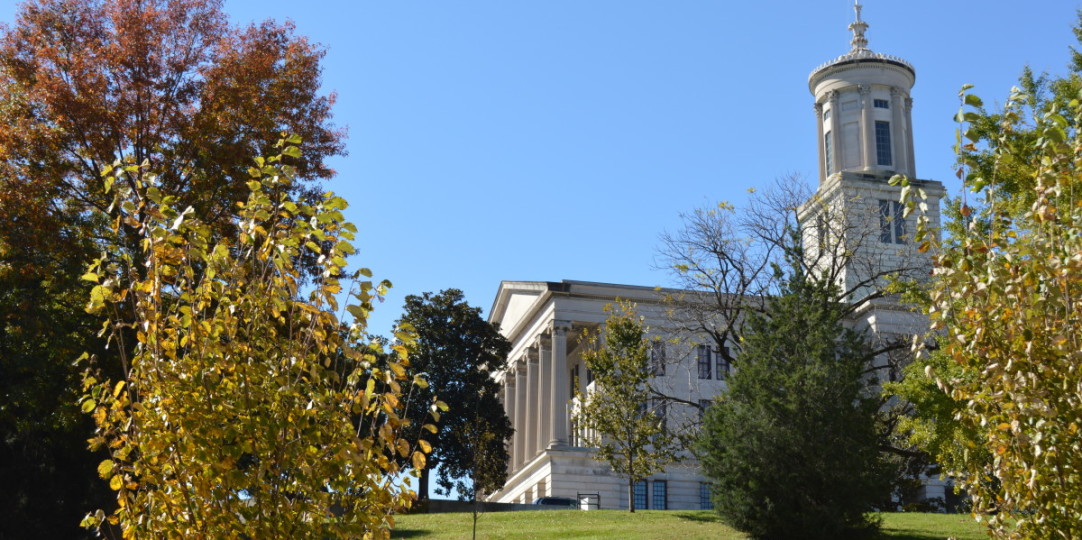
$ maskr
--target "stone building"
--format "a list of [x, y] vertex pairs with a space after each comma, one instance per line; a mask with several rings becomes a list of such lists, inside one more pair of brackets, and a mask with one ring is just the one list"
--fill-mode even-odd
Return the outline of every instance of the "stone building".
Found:
[[[924, 331], [927, 322], [890, 297], [879, 295], [886, 270], [917, 276], [928, 274], [929, 260], [912, 239], [916, 214], [904, 217], [900, 198], [903, 187], [887, 183], [896, 174], [908, 176], [911, 191], [923, 194], [930, 224], [937, 227], [943, 186], [937, 181], [917, 179], [913, 143], [910, 91], [915, 83], [915, 69], [903, 59], [868, 50], [861, 5], [857, 4], [850, 51], [814, 69], [809, 78], [818, 128], [819, 182], [817, 193], [798, 210], [807, 257], [829, 260], [831, 251], [853, 254], [834, 275], [852, 303], [861, 305], [853, 325], [866, 328], [879, 340], [904, 338]], [[724, 391], [729, 367], [711, 345], [696, 344], [695, 335], [669, 339], [675, 330], [660, 300], [668, 292], [656, 288], [563, 280], [558, 282], [502, 281], [489, 315], [513, 344], [508, 370], [497, 376], [504, 388], [503, 405], [515, 428], [507, 483], [490, 501], [528, 503], [541, 496], [574, 497], [597, 494], [601, 508], [626, 508], [626, 479], [610, 473], [607, 464], [594, 460], [592, 450], [581, 445], [571, 418], [576, 390], [587, 395], [592, 380], [582, 360], [584, 330], [596, 330], [608, 317], [603, 308], [618, 298], [635, 301], [654, 335], [666, 338], [653, 354], [668, 357], [652, 383], [691, 403], [700, 403]], [[691, 457], [636, 486], [637, 507], [655, 509], [708, 509], [710, 488]], [[676, 422], [695, 422], [696, 407], [670, 407], [666, 413]], [[931, 481], [925, 496], [943, 496], [942, 485]]]

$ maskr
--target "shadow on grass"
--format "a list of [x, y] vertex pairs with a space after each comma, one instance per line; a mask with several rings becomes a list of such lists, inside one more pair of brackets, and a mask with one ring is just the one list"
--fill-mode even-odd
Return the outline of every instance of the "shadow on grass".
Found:
[[406, 538], [422, 538], [432, 536], [434, 532], [424, 529], [395, 528], [391, 533], [391, 539]]
[[672, 514], [683, 520], [704, 523], [722, 523], [720, 516], [712, 512], [677, 512]]
[[884, 539], [897, 540], [942, 540], [944, 536], [932, 534], [922, 531], [907, 529], [881, 529], [881, 534]]

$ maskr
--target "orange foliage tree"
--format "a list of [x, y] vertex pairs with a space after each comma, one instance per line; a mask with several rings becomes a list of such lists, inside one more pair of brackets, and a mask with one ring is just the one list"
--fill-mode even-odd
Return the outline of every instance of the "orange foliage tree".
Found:
[[[110, 227], [105, 217], [111, 201], [99, 187], [102, 168], [124, 157], [161, 172], [158, 187], [209, 225], [218, 238], [235, 234], [229, 204], [246, 198], [250, 156], [271, 154], [282, 131], [298, 134], [305, 142], [304, 155], [295, 161], [296, 182], [281, 188], [305, 200], [314, 200], [315, 182], [333, 175], [326, 158], [344, 153], [343, 132], [330, 122], [334, 96], [320, 93], [322, 48], [296, 33], [292, 25], [268, 21], [242, 28], [228, 22], [219, 0], [29, 0], [21, 5], [13, 25], [0, 28], [0, 223], [0, 329], [0, 455], [0, 478], [16, 502], [7, 520], [0, 521], [0, 537], [17, 536], [29, 529], [52, 537], [76, 537], [79, 516], [109, 493], [94, 495], [96, 458], [83, 454], [90, 427], [74, 405], [79, 377], [71, 363], [76, 350], [96, 351], [104, 367], [119, 371], [119, 361], [93, 342], [99, 322], [82, 310], [89, 284], [79, 281], [78, 269], [101, 252]], [[139, 258], [138, 236], [130, 231], [118, 246]]]

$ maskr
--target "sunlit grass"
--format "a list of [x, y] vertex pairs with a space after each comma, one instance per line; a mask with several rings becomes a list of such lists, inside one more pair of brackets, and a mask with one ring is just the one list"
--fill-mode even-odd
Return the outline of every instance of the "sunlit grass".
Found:
[[[723, 524], [715, 513], [708, 511], [663, 511], [649, 510], [632, 513], [614, 510], [589, 511], [567, 510], [548, 510], [490, 513], [481, 515], [478, 524], [478, 539], [539, 539], [670, 540], [744, 539], [745, 535]], [[979, 540], [987, 537], [970, 516], [954, 514], [883, 513], [883, 530], [885, 538], [903, 540], [925, 540], [953, 538], [960, 540]], [[469, 513], [398, 515], [394, 538], [470, 539], [472, 518]]]

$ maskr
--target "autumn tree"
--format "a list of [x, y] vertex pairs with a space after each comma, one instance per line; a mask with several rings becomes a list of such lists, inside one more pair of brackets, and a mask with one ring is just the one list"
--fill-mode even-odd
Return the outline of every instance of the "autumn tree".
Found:
[[665, 466], [674, 461], [681, 447], [676, 437], [667, 429], [667, 402], [653, 398], [648, 384], [653, 372], [650, 365], [650, 342], [646, 337], [642, 316], [637, 316], [635, 305], [629, 302], [622, 302], [616, 306], [605, 306], [610, 313], [601, 333], [585, 336], [590, 344], [583, 356], [586, 366], [594, 376], [593, 390], [586, 395], [577, 396], [579, 407], [572, 415], [584, 434], [584, 444], [596, 448], [598, 459], [607, 463], [613, 472], [626, 478], [629, 511], [635, 513], [634, 490], [635, 483], [663, 470]]
[[[913, 295], [929, 313], [936, 328], [928, 342], [938, 345], [909, 366], [904, 380], [890, 389], [914, 408], [913, 417], [900, 425], [900, 432], [928, 451], [972, 498], [974, 512], [999, 537], [1043, 538], [1080, 536], [1078, 472], [1082, 457], [1076, 437], [1079, 394], [1068, 390], [1077, 382], [1074, 365], [1077, 308], [1071, 300], [1078, 286], [1072, 259], [1080, 251], [1076, 239], [1080, 222], [1074, 200], [1078, 185], [1080, 94], [1082, 90], [1082, 55], [1074, 46], [1067, 75], [1036, 74], [1026, 67], [1003, 109], [987, 108], [981, 99], [963, 89], [958, 131], [959, 175], [967, 188], [948, 210], [941, 242], [928, 235], [928, 249], [939, 252], [934, 285]], [[1082, 11], [1074, 33], [1082, 44]]]
[[798, 266], [785, 279], [781, 293], [768, 299], [765, 313], [750, 315], [737, 369], [728, 379], [728, 391], [718, 396], [706, 414], [702, 434], [697, 446], [704, 473], [712, 479], [712, 502], [724, 521], [756, 538], [876, 538], [877, 523], [868, 517], [871, 509], [889, 498], [890, 472], [879, 450], [880, 441], [876, 426], [878, 391], [864, 375], [869, 345], [859, 333], [844, 327], [846, 307], [832, 282], [805, 275]]
[[[110, 232], [105, 215], [111, 200], [100, 189], [101, 169], [126, 155], [158, 172], [157, 189], [189, 207], [220, 237], [235, 234], [231, 203], [245, 198], [249, 156], [269, 154], [281, 131], [301, 134], [307, 152], [296, 160], [296, 180], [280, 188], [314, 201], [315, 182], [333, 175], [325, 159], [343, 153], [343, 131], [332, 126], [330, 112], [335, 97], [319, 93], [322, 48], [295, 33], [292, 25], [265, 22], [241, 28], [229, 24], [217, 0], [30, 0], [21, 5], [13, 25], [0, 28], [0, 217], [7, 226], [0, 228], [0, 393], [0, 476], [13, 502], [7, 519], [0, 521], [0, 535], [17, 537], [31, 528], [44, 537], [72, 538], [80, 533], [61, 524], [77, 522], [85, 507], [111, 495], [95, 490], [93, 459], [82, 450], [91, 428], [72, 405], [79, 392], [78, 373], [70, 366], [79, 343], [97, 353], [102, 367], [113, 376], [121, 376], [116, 350], [92, 344], [101, 321], [81, 310], [89, 283], [78, 281], [79, 269], [100, 253]], [[142, 257], [137, 233], [123, 229], [124, 237], [112, 247]], [[315, 258], [305, 261], [305, 268], [316, 270]]]
[[[373, 301], [386, 285], [363, 279], [368, 270], [346, 275], [344, 258], [353, 252], [354, 227], [342, 218], [345, 201], [329, 193], [312, 203], [295, 200], [287, 189], [296, 171], [284, 162], [301, 154], [284, 140], [281, 155], [256, 161], [246, 187], [252, 191], [231, 219], [240, 233], [235, 239], [219, 239], [191, 207], [178, 208], [179, 198], [160, 191], [158, 175], [144, 165], [119, 164], [104, 177], [118, 238], [121, 227], [143, 238], [141, 258], [117, 249], [95, 262], [82, 277], [93, 284], [87, 308], [108, 318], [103, 329], [122, 361], [123, 375], [118, 378], [97, 372], [92, 361], [85, 375], [81, 409], [92, 415], [98, 428], [91, 447], [108, 449], [109, 457], [96, 468], [117, 496], [118, 510], [87, 515], [84, 526], [119, 525], [125, 538], [246, 538], [388, 537], [395, 509], [409, 506], [413, 492], [399, 483], [402, 472], [393, 456], [407, 456], [415, 473], [424, 468], [428, 442], [404, 440], [406, 398], [413, 384], [425, 385], [408, 374], [407, 344], [396, 345], [392, 358], [381, 362], [361, 339]], [[318, 256], [319, 278], [303, 290], [302, 252]], [[357, 304], [343, 307], [352, 319], [348, 326], [336, 316], [344, 284]]]
[[[427, 437], [435, 448], [430, 457], [431, 468], [439, 467], [437, 482], [440, 493], [449, 494], [455, 487], [462, 494], [471, 494], [468, 479], [481, 478], [485, 486], [502, 485], [506, 478], [507, 444], [514, 431], [497, 397], [500, 388], [492, 375], [505, 368], [511, 345], [496, 327], [481, 317], [480, 309], [469, 305], [460, 290], [448, 289], [441, 292], [407, 296], [399, 325], [411, 327], [417, 336], [411, 348], [411, 361], [417, 372], [426, 374], [430, 386], [419, 391], [411, 406], [411, 416], [424, 415], [431, 400], [437, 398], [449, 406], [448, 412], [440, 415], [436, 433]], [[429, 472], [425, 469], [418, 491], [421, 499], [428, 498]]]
[[[1032, 97], [1017, 88], [1007, 102], [995, 131], [969, 128], [980, 119], [981, 100], [963, 89], [958, 149], [965, 186], [981, 199], [961, 209], [958, 236], [938, 247], [932, 238], [929, 247], [939, 249], [928, 306], [941, 353], [950, 363], [938, 372], [933, 361], [925, 364], [924, 372], [953, 403], [953, 419], [968, 436], [961, 456], [946, 456], [947, 470], [970, 495], [975, 513], [987, 522], [992, 533], [1001, 538], [1072, 538], [1082, 535], [1082, 474], [1082, 444], [1078, 435], [1082, 419], [1082, 382], [1077, 369], [1078, 350], [1082, 350], [1078, 297], [1082, 290], [1082, 212], [1077, 202], [1082, 162], [1081, 94], [1062, 106], [1056, 102], [1030, 116], [1024, 112]], [[1032, 187], [1032, 193], [1020, 198], [1009, 189], [999, 190], [998, 163], [1008, 166], [1006, 178]]]

